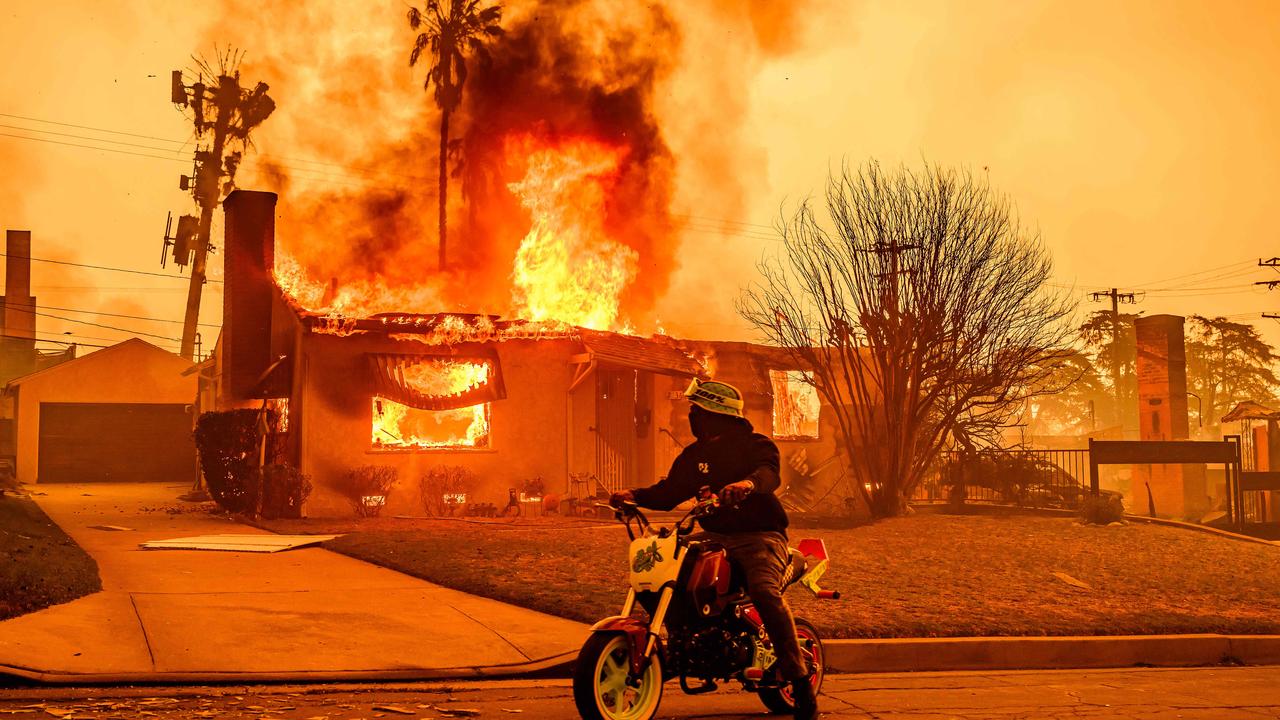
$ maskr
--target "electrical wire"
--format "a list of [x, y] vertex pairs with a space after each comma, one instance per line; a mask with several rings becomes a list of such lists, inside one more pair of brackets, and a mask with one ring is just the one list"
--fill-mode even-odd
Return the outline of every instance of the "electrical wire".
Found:
[[1220, 271], [1230, 268], [1239, 267], [1243, 265], [1252, 265], [1254, 260], [1243, 260], [1212, 268], [1209, 268], [1194, 272], [1156, 280], [1145, 283], [1141, 286], [1152, 286], [1183, 279]]
[[[30, 309], [49, 310], [86, 314], [125, 319], [130, 319], [177, 324], [184, 324], [183, 320], [179, 320], [103, 312], [95, 310], [38, 305], [8, 304], [7, 307], [18, 307]], [[222, 325], [206, 323], [197, 323], [201, 326], [215, 328], [220, 328]]]
[[[91, 269], [120, 272], [188, 281], [191, 279], [187, 276], [163, 273], [89, 264], [79, 263], [26, 256], [12, 256], [18, 259], [26, 259], [32, 261]], [[222, 280], [210, 279], [206, 278], [206, 282], [221, 284]], [[7, 253], [0, 252], [0, 257], [10, 257]]]
[[142, 336], [177, 342], [182, 342], [179, 338], [144, 332], [83, 320], [45, 313], [35, 310], [31, 310], [19, 307], [13, 307], [15, 311], [31, 314], [36, 316], [62, 320], [68, 322], [82, 324], [116, 331], [138, 336]]

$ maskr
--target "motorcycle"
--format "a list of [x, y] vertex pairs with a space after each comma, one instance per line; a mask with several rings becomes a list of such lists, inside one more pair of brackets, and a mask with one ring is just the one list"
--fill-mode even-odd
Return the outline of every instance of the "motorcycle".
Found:
[[[677, 677], [683, 692], [697, 695], [718, 689], [717, 681], [738, 681], [747, 692], [756, 692], [766, 707], [774, 713], [793, 713], [791, 685], [777, 674], [776, 657], [760, 616], [747, 595], [740, 571], [735, 571], [724, 547], [692, 535], [696, 520], [716, 510], [720, 499], [704, 487], [692, 509], [670, 527], [656, 528], [633, 502], [618, 508], [605, 505], [626, 528], [630, 540], [630, 586], [620, 614], [596, 622], [578, 656], [573, 682], [575, 703], [583, 720], [649, 720], [656, 715], [666, 679]], [[791, 561], [784, 575], [784, 588], [800, 583], [820, 598], [839, 599], [839, 593], [817, 585], [829, 563], [825, 545], [821, 539], [803, 539], [791, 551]], [[802, 654], [812, 670], [810, 678], [815, 694], [820, 691], [825, 669], [821, 638], [811, 623], [797, 616], [795, 623]], [[647, 612], [647, 618], [632, 614], [638, 603]]]

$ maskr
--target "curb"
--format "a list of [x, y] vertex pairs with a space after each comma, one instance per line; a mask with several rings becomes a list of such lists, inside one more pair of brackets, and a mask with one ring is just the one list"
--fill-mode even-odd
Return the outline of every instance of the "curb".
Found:
[[424, 681], [453, 680], [481, 680], [520, 677], [569, 677], [578, 651], [574, 651], [524, 663], [490, 666], [443, 668], [410, 668], [387, 670], [350, 670], [243, 672], [197, 671], [117, 673], [67, 673], [0, 664], [0, 679], [9, 678], [34, 684], [52, 685], [179, 684], [225, 684], [344, 682]]
[[1280, 635], [1263, 636], [1201, 634], [1191, 635], [937, 638], [848, 640], [829, 640], [823, 642], [828, 670], [839, 673], [920, 672], [930, 671], [1066, 669], [1131, 667], [1136, 666], [1181, 667], [1231, 663], [1253, 665], [1280, 664]]
[[[823, 641], [828, 672], [857, 674], [965, 671], [1057, 670], [1135, 667], [1189, 667], [1223, 664], [1280, 665], [1280, 635], [1197, 635], [1012, 637], [932, 638], [831, 640]], [[505, 679], [509, 678], [570, 678], [577, 650], [526, 663], [482, 667], [414, 668], [387, 670], [243, 672], [62, 673], [0, 664], [0, 676], [43, 685], [369, 682]]]

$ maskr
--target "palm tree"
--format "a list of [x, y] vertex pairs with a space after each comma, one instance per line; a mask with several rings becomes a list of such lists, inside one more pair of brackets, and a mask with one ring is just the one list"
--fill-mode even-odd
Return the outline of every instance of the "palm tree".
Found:
[[500, 35], [501, 5], [478, 8], [479, 0], [427, 0], [424, 11], [412, 6], [408, 13], [408, 21], [412, 30], [421, 30], [416, 39], [408, 62], [414, 67], [425, 51], [430, 53], [431, 67], [424, 82], [424, 90], [434, 86], [434, 99], [441, 112], [439, 162], [439, 263], [442, 270], [446, 265], [446, 250], [447, 150], [450, 114], [460, 105], [463, 87], [467, 77], [467, 55], [488, 59], [483, 39]]

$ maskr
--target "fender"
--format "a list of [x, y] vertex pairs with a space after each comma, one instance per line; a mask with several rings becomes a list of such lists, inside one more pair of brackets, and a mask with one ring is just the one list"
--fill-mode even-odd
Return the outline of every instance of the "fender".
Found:
[[[649, 633], [648, 625], [643, 619], [633, 616], [612, 616], [599, 621], [589, 629], [591, 633], [622, 633], [627, 639], [629, 648], [631, 671], [637, 676], [643, 672], [645, 663], [644, 651]], [[661, 643], [657, 647], [657, 651], [660, 655], [664, 655]]]

